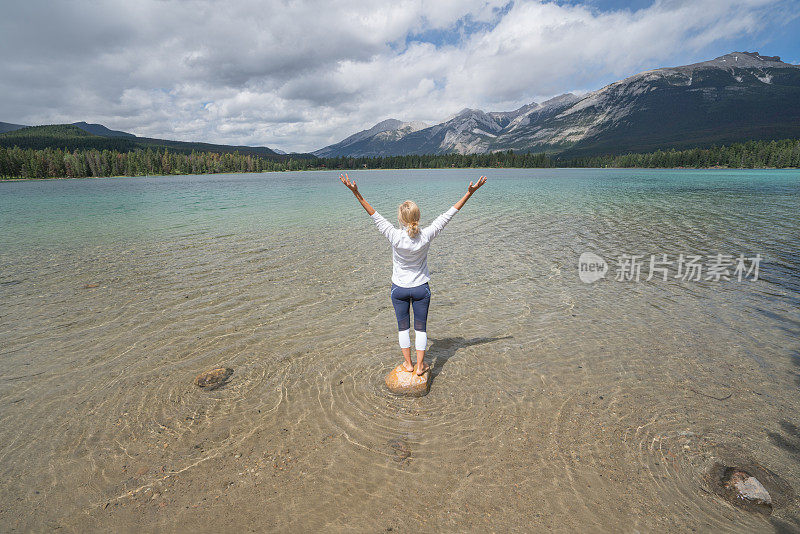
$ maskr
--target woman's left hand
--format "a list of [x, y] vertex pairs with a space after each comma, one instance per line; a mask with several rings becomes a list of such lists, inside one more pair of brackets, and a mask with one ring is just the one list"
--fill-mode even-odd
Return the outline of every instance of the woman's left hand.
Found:
[[349, 176], [345, 173], [340, 175], [340, 181], [349, 189], [355, 194], [358, 195], [358, 189], [356, 184], [354, 180], [353, 181], [349, 180]]

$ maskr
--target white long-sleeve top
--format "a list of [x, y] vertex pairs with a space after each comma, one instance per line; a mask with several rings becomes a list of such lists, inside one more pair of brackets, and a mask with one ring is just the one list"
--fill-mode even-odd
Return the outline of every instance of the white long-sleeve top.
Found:
[[415, 287], [429, 281], [430, 277], [427, 264], [427, 256], [430, 243], [444, 228], [458, 210], [454, 206], [450, 209], [438, 217], [427, 227], [422, 229], [414, 239], [410, 238], [405, 228], [397, 229], [376, 211], [371, 217], [374, 221], [378, 229], [391, 243], [393, 251], [393, 267], [392, 282], [401, 287]]

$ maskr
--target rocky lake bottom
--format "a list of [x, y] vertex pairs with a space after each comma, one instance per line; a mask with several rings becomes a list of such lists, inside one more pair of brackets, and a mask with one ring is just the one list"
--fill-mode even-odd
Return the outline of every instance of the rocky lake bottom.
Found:
[[[387, 390], [383, 377], [401, 361], [389, 288], [392, 251], [334, 172], [17, 182], [0, 184], [0, 518], [5, 531], [151, 531], [155, 530], [360, 531], [794, 532], [800, 530], [800, 254], [800, 175], [797, 171], [461, 170], [351, 172], [365, 197], [390, 221], [406, 197], [420, 203], [424, 224], [453, 204], [470, 181], [485, 173], [490, 179], [433, 243], [430, 254], [432, 300], [428, 325], [431, 389], [425, 397], [398, 397]], [[718, 254], [761, 258], [759, 276], [714, 280], [709, 265]], [[579, 257], [589, 251], [610, 264], [605, 278], [586, 284], [579, 277]], [[202, 388], [194, 383], [199, 372], [222, 367], [233, 371], [218, 388]], [[700, 256], [705, 269], [698, 280], [678, 273], [678, 257]], [[640, 281], [617, 260], [641, 255]], [[673, 262], [650, 278], [650, 257]], [[762, 501], [741, 499], [740, 488]]]

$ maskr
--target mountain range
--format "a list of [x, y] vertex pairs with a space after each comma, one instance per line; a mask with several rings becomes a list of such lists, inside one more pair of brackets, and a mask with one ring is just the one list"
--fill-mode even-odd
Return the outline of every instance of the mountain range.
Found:
[[759, 139], [800, 138], [800, 66], [782, 62], [778, 56], [763, 56], [756, 52], [733, 52], [708, 61], [682, 66], [656, 69], [640, 73], [581, 96], [567, 93], [540, 103], [534, 102], [509, 112], [487, 112], [477, 109], [465, 109], [446, 121], [432, 126], [390, 119], [312, 153], [321, 157], [348, 156], [379, 156], [416, 154], [477, 153], [510, 150], [522, 152], [559, 154], [567, 157], [649, 151], [668, 148], [684, 148]]
[[709, 61], [642, 72], [583, 95], [567, 93], [539, 103], [533, 102], [512, 111], [487, 112], [477, 109], [465, 109], [443, 122], [435, 125], [388, 119], [310, 154], [288, 154], [265, 147], [237, 146], [147, 138], [85, 122], [58, 125], [30, 126], [0, 122], [0, 146], [27, 148], [102, 149], [125, 151], [140, 149], [165, 149], [185, 153], [195, 151], [252, 155], [276, 159], [350, 156], [365, 157], [422, 154], [481, 153], [511, 150], [526, 153], [547, 153], [561, 158], [700, 147], [754, 140], [800, 138], [800, 66], [782, 62], [778, 56], [764, 56], [756, 52], [732, 52]]

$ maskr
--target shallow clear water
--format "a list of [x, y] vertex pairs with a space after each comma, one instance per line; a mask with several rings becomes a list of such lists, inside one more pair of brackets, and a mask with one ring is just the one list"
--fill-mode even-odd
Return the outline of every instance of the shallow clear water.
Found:
[[[0, 182], [0, 520], [11, 529], [204, 529], [209, 524], [283, 530], [475, 530], [684, 531], [761, 531], [800, 526], [797, 504], [780, 497], [770, 519], [735, 508], [709, 493], [705, 475], [715, 461], [759, 463], [789, 485], [800, 490], [800, 274], [800, 174], [796, 171], [460, 170], [352, 172], [366, 198], [391, 221], [400, 201], [417, 199], [426, 223], [455, 203], [469, 181], [487, 173], [490, 181], [451, 222], [430, 249], [432, 299], [428, 333], [434, 378], [429, 396], [417, 399], [395, 398], [384, 389], [383, 377], [399, 360], [393, 311], [388, 298], [391, 261], [388, 244], [333, 172]], [[615, 259], [624, 254], [713, 255], [762, 255], [758, 281], [659, 280], [627, 282], [614, 280]], [[612, 272], [592, 285], [579, 281], [578, 258], [587, 251], [609, 260]], [[203, 392], [191, 384], [196, 373], [221, 364], [236, 369], [227, 387]]]

